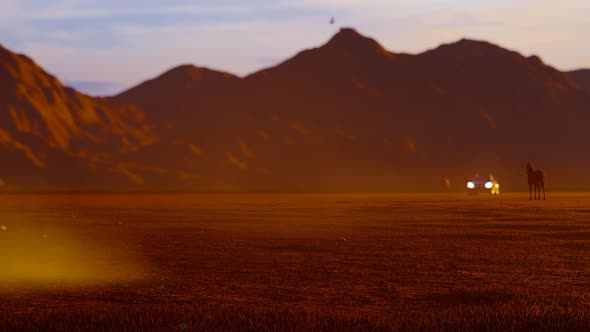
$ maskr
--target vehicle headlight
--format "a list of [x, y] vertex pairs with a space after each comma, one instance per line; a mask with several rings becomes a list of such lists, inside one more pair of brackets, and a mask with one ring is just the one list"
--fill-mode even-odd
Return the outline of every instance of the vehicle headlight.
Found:
[[469, 181], [467, 184], [467, 186], [469, 189], [473, 189], [475, 188], [475, 184], [473, 182]]
[[488, 182], [485, 183], [485, 188], [487, 189], [491, 189], [493, 187], [493, 183], [488, 181]]

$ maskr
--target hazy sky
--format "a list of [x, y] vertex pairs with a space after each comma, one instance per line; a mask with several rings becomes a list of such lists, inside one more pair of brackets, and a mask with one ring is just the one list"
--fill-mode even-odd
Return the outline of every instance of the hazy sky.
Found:
[[[62, 80], [86, 92], [101, 94], [114, 93], [185, 62], [244, 75], [277, 63], [305, 48], [318, 46], [326, 41], [342, 26], [354, 27], [361, 33], [375, 38], [391, 51], [417, 53], [464, 37], [487, 40], [528, 55], [539, 54], [546, 62], [563, 70], [590, 66], [590, 0], [460, 0], [456, 1], [438, 0], [224, 0], [0, 0], [0, 44], [15, 51], [26, 53]], [[336, 25], [328, 24], [331, 16], [336, 18]]]

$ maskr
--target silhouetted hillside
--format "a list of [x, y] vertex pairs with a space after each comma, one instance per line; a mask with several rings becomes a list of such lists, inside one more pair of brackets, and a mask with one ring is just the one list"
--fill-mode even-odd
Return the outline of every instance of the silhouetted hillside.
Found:
[[181, 114], [178, 112], [195, 112], [195, 107], [199, 107], [199, 104], [206, 95], [210, 99], [214, 93], [227, 90], [239, 80], [236, 76], [204, 68], [199, 68], [192, 65], [183, 65], [170, 70], [156, 78], [147, 81], [120, 94], [112, 99], [137, 105], [147, 112], [148, 116], [157, 122], [168, 117], [166, 113], [173, 111], [175, 117], [184, 116], [190, 116], [190, 114]]
[[120, 157], [153, 143], [156, 137], [145, 120], [144, 114], [134, 105], [117, 104], [109, 100], [92, 98], [64, 86], [53, 76], [47, 73], [26, 56], [15, 54], [0, 46], [0, 141], [0, 154], [2, 158], [0, 165], [0, 176], [7, 185], [19, 188], [36, 189], [62, 187], [79, 188], [113, 187], [120, 183], [126, 183], [127, 171], [120, 164]]

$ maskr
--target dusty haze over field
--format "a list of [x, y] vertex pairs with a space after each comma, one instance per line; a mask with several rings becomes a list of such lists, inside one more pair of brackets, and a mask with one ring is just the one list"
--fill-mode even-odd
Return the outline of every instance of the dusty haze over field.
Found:
[[[126, 243], [129, 239], [123, 239], [119, 235], [106, 232], [97, 233], [87, 227], [92, 222], [87, 217], [62, 210], [62, 207], [56, 206], [42, 214], [27, 207], [10, 205], [11, 199], [3, 198], [1, 207], [0, 248], [0, 292], [4, 292], [8, 289], [23, 288], [43, 289], [55, 285], [65, 285], [72, 288], [78, 288], [107, 283], [118, 283], [139, 281], [143, 274], [143, 258]], [[73, 220], [72, 224], [65, 226], [59, 222], [65, 219]]]

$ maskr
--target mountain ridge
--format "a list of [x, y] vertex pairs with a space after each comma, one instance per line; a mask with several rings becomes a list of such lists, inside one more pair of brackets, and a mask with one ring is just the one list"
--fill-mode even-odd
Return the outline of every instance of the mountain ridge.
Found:
[[15, 185], [86, 187], [191, 190], [370, 191], [433, 190], [443, 175], [460, 184], [463, 177], [477, 171], [493, 172], [506, 181], [508, 189], [518, 188], [522, 159], [533, 159], [546, 167], [556, 183], [563, 187], [583, 184], [590, 187], [590, 179], [574, 179], [558, 158], [575, 161], [574, 168], [587, 164], [581, 143], [588, 139], [581, 123], [589, 119], [590, 93], [577, 85], [571, 76], [545, 64], [536, 56], [527, 57], [488, 42], [464, 39], [417, 54], [398, 54], [388, 51], [374, 39], [364, 36], [353, 29], [343, 28], [323, 45], [302, 51], [281, 63], [244, 77], [187, 64], [175, 67], [112, 97], [93, 98], [66, 87], [27, 58], [0, 56], [0, 83], [9, 87], [0, 98], [0, 152], [20, 157], [0, 167], [0, 180]]

